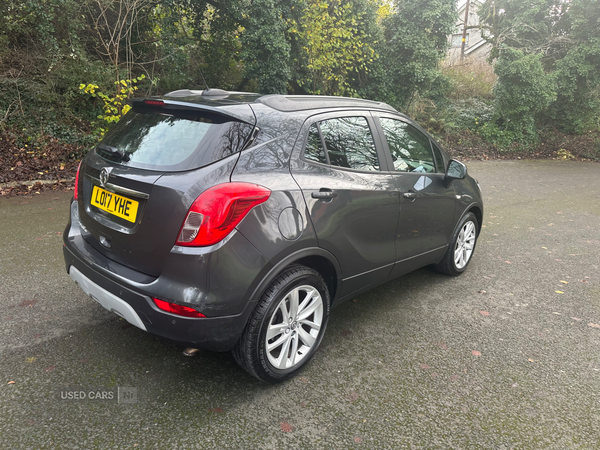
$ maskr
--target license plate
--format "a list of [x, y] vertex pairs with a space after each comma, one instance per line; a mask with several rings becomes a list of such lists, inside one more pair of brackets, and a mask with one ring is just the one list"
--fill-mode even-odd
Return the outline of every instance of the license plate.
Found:
[[92, 193], [91, 204], [102, 210], [121, 218], [134, 223], [136, 220], [137, 212], [139, 204], [138, 202], [103, 189], [98, 186], [94, 186]]

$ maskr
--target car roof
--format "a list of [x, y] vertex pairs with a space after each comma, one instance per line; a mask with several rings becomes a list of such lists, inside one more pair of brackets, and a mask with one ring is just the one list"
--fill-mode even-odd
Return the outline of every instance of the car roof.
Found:
[[179, 101], [195, 104], [215, 107], [246, 103], [259, 103], [281, 112], [296, 112], [323, 109], [351, 107], [371, 108], [397, 112], [394, 108], [385, 103], [376, 101], [355, 98], [313, 95], [283, 95], [275, 94], [265, 95], [254, 93], [227, 91], [218, 89], [196, 90], [182, 89], [165, 94], [162, 98], [169, 99], [175, 98]]

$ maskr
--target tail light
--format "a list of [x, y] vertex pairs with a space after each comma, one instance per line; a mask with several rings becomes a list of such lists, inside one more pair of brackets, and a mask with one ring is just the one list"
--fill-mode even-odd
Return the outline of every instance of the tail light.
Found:
[[74, 195], [74, 199], [77, 200], [78, 200], [78, 186], [79, 174], [81, 166], [81, 161], [78, 166], [78, 167], [75, 180]]
[[255, 184], [236, 182], [217, 185], [202, 193], [193, 203], [180, 230], [176, 244], [184, 246], [206, 246], [215, 244], [222, 240], [235, 228], [251, 209], [267, 200], [272, 192], [268, 189]]
[[193, 308], [186, 306], [177, 304], [154, 298], [153, 300], [157, 307], [162, 310], [170, 313], [186, 317], [193, 317], [202, 318], [206, 317], [205, 315]]

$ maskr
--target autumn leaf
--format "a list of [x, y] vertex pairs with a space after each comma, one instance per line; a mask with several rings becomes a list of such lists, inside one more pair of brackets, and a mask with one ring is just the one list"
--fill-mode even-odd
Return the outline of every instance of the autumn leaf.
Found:
[[481, 352], [474, 350], [470, 353], [472, 353], [472, 355], [477, 356], [481, 356]]
[[224, 410], [222, 408], [218, 407], [214, 408], [211, 408], [207, 411], [214, 413], [224, 413]]
[[564, 294], [564, 292], [562, 291], [556, 290], [555, 292], [559, 294]]
[[479, 311], [480, 314], [484, 316], [490, 316], [490, 313], [486, 311]]
[[568, 284], [568, 282], [563, 280], [559, 280], [560, 282], [560, 283], [564, 284]]
[[359, 394], [356, 392], [352, 391], [351, 393], [346, 396], [346, 399], [350, 400], [352, 402], [356, 401], [359, 397]]
[[588, 323], [588, 326], [591, 327], [596, 328], [600, 328], [600, 325], [595, 323]]
[[293, 427], [287, 422], [281, 422], [280, 426], [282, 431], [286, 433], [291, 432], [293, 431]]

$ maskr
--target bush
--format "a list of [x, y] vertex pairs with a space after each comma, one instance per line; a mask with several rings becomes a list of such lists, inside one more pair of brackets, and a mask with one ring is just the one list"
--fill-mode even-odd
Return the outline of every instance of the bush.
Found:
[[541, 61], [541, 55], [531, 54], [525, 55], [522, 51], [509, 48], [501, 49], [500, 57], [494, 66], [498, 79], [494, 88], [495, 102], [493, 123], [486, 124], [482, 132], [486, 138], [503, 145], [515, 142], [526, 145], [534, 143], [539, 140], [536, 123], [541, 112], [545, 110], [556, 97], [555, 78], [553, 74], [545, 74]]

